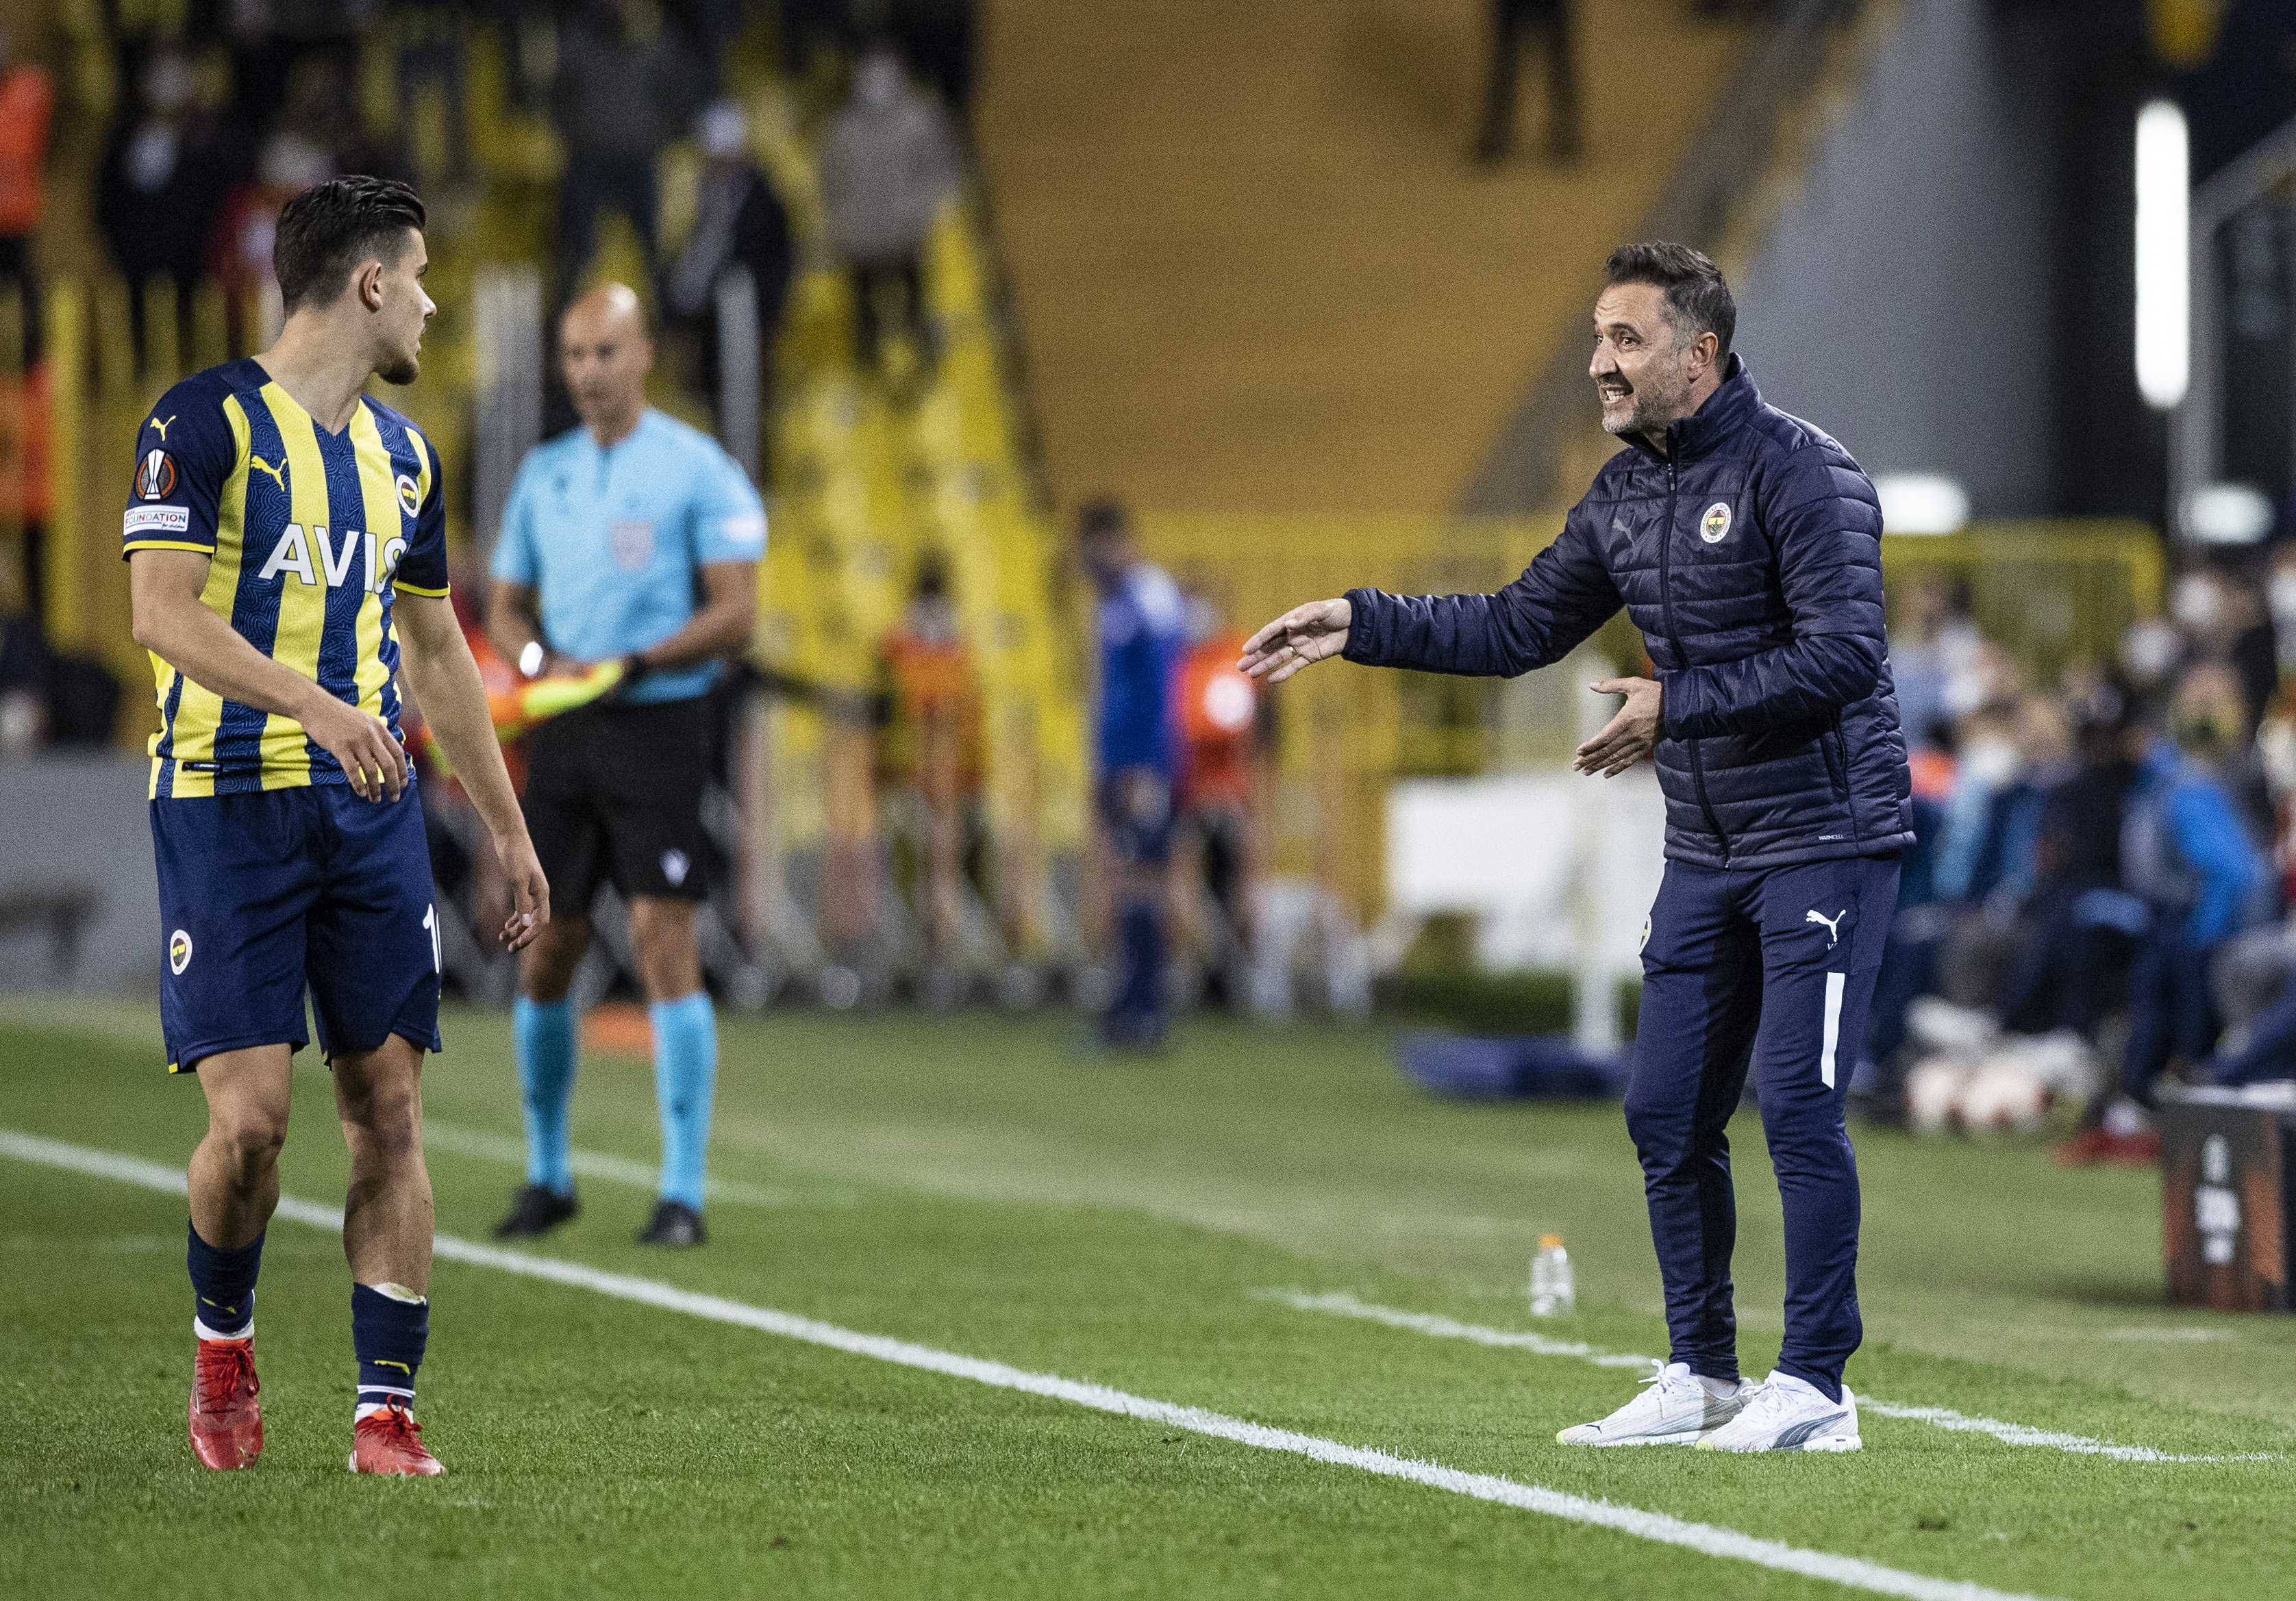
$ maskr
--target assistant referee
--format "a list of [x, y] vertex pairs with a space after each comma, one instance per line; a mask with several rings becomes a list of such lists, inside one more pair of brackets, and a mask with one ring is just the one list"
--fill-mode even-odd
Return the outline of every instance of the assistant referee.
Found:
[[[1609, 775], [1651, 756], [1667, 802], [1666, 872], [1644, 935], [1644, 987], [1626, 1118], [1641, 1158], [1673, 1350], [1639, 1396], [1605, 1418], [1562, 1431], [1562, 1442], [1601, 1446], [1674, 1442], [1734, 1450], [1860, 1449], [1857, 1409], [1841, 1375], [1863, 1336], [1855, 1282], [1860, 1197], [1843, 1107], [1897, 894], [1900, 849], [1912, 843], [1910, 788], [1882, 624], [1880, 503], [1858, 463], [1823, 430], [1765, 404], [1732, 345], [1736, 309], [1723, 275], [1704, 255], [1681, 245], [1652, 242], [1614, 251], [1595, 312], [1591, 364], [1605, 429], [1628, 445], [1603, 466], [1555, 541], [1519, 579], [1493, 594], [1404, 598], [1363, 589], [1292, 609], [1246, 641], [1245, 669], [1278, 680], [1332, 654], [1365, 664], [1509, 677], [1563, 659], [1622, 606], [1644, 636], [1658, 677], [1604, 680], [1592, 687], [1627, 698], [1611, 723], [1578, 749], [1576, 769]], [[1787, 1287], [1780, 1359], [1766, 1383], [1741, 1380], [1730, 1271], [1736, 1221], [1725, 1131], [1751, 1070], [1784, 1205]]]
[[488, 630], [497, 649], [531, 676], [619, 658], [628, 675], [613, 698], [545, 723], [527, 739], [526, 820], [561, 915], [524, 953], [513, 1023], [529, 1146], [527, 1179], [496, 1238], [538, 1236], [577, 1213], [568, 1117], [577, 1059], [577, 1025], [567, 992], [593, 933], [588, 910], [601, 884], [611, 880], [629, 905], [631, 939], [649, 1010], [664, 1151], [657, 1205], [638, 1242], [677, 1247], [702, 1243], [705, 1159], [718, 1058], [714, 1014], [701, 979], [693, 909], [705, 894], [706, 844], [699, 802], [708, 781], [706, 697], [727, 657], [746, 649], [755, 627], [758, 567], [767, 542], [764, 507], [742, 470], [710, 437], [647, 406], [644, 387], [654, 354], [636, 294], [612, 283], [577, 299], [562, 318], [559, 355], [581, 425], [533, 450], [515, 479], [494, 557]]

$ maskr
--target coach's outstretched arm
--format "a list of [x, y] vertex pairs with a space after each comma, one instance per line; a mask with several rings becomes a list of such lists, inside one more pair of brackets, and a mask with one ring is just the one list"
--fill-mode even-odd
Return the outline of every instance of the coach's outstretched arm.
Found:
[[1582, 513], [1573, 511], [1562, 535], [1520, 577], [1494, 594], [1402, 597], [1373, 589], [1352, 589], [1344, 599], [1309, 602], [1265, 625], [1247, 641], [1241, 670], [1276, 683], [1334, 654], [1361, 664], [1466, 675], [1515, 676], [1564, 658], [1622, 606]]
[[499, 936], [506, 950], [521, 951], [536, 938], [550, 917], [548, 886], [507, 772], [481, 679], [448, 598], [399, 591], [393, 611], [402, 647], [402, 670], [425, 719], [430, 723], [454, 772], [485, 822], [513, 896], [513, 909]]

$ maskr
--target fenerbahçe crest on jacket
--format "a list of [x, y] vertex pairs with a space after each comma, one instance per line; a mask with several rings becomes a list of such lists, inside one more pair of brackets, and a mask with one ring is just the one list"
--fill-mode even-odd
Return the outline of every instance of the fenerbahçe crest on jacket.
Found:
[[[254, 646], [345, 702], [381, 718], [399, 738], [392, 609], [395, 591], [443, 597], [448, 590], [439, 467], [434, 448], [402, 415], [363, 394], [350, 424], [339, 435], [325, 431], [252, 359], [243, 359], [203, 372], [169, 389], [140, 427], [122, 553], [146, 549], [195, 551], [212, 557], [201, 600]], [[338, 763], [291, 718], [221, 698], [152, 655], [161, 729], [152, 739], [152, 797], [191, 797], [348, 781]]]

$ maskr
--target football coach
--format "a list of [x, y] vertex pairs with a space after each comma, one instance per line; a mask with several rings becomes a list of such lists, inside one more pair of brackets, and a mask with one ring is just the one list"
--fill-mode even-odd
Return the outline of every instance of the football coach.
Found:
[[[1610, 1417], [1562, 1431], [1562, 1442], [1615, 1445], [1672, 1442], [1733, 1450], [1859, 1449], [1856, 1405], [1841, 1376], [1863, 1336], [1855, 1284], [1860, 1195], [1843, 1107], [1911, 833], [1908, 777], [1884, 637], [1880, 504], [1868, 477], [1833, 438], [1765, 403], [1733, 344], [1736, 309], [1722, 274], [1703, 254], [1676, 243], [1642, 243], [1614, 251], [1594, 314], [1593, 377], [1606, 430], [1623, 440], [1551, 546], [1497, 593], [1407, 598], [1365, 589], [1293, 609], [1248, 641], [1242, 666], [1275, 682], [1334, 654], [1365, 665], [1510, 678], [1562, 660], [1622, 606], [1644, 635], [1657, 677], [1603, 680], [1592, 688], [1626, 698], [1611, 722], [1578, 749], [1574, 771], [1609, 777], [1652, 756], [1667, 805], [1666, 870], [1644, 935], [1644, 995], [1625, 1116], [1641, 1161], [1669, 1319], [1671, 1359]], [[1741, 1380], [1730, 1270], [1736, 1224], [1726, 1130], [1751, 1069], [1783, 1202], [1787, 1271], [1783, 1349], [1767, 1383]]]

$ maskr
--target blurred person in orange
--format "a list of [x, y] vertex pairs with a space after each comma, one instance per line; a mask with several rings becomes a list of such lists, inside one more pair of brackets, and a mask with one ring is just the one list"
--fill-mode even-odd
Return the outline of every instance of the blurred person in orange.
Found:
[[1248, 636], [1227, 624], [1224, 609], [1198, 577], [1185, 590], [1187, 646], [1177, 666], [1173, 706], [1181, 743], [1177, 801], [1185, 878], [1178, 903], [1205, 977], [1206, 997], [1233, 1009], [1242, 1004], [1242, 973], [1251, 939], [1251, 912], [1259, 865], [1255, 806], [1268, 730], [1262, 685], [1236, 667]]
[[7, 31], [0, 29], [0, 279], [29, 280], [29, 240], [41, 222], [45, 205], [44, 171], [54, 95], [51, 75], [38, 64], [15, 59]]
[[980, 839], [982, 774], [982, 702], [973, 661], [950, 594], [946, 558], [930, 551], [918, 562], [913, 594], [900, 621], [881, 641], [878, 656], [884, 712], [879, 744], [879, 787], [894, 815], [892, 834], [913, 852], [912, 899], [923, 929], [928, 961], [945, 972], [956, 954], [968, 860]]

